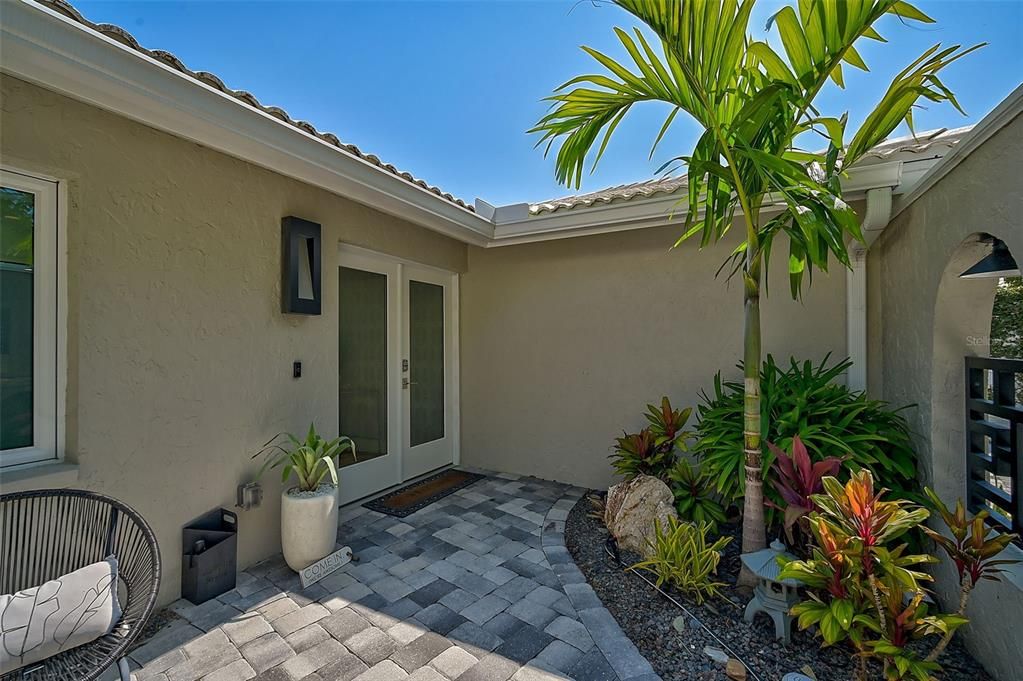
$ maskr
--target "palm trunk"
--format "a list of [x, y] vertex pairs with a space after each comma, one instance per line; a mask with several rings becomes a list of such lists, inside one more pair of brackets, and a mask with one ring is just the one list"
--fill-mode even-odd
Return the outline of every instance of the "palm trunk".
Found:
[[[761, 435], [761, 408], [760, 385], [761, 350], [760, 305], [759, 295], [760, 281], [759, 262], [748, 262], [744, 278], [744, 302], [745, 312], [744, 335], [744, 438], [745, 484], [743, 518], [742, 551], [747, 553], [766, 548], [766, 537], [763, 495]], [[740, 585], [753, 586], [756, 582], [755, 577], [744, 567], [739, 579]]]

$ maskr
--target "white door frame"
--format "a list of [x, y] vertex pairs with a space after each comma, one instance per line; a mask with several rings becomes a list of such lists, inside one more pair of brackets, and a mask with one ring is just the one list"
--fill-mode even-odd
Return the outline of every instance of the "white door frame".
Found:
[[[402, 389], [402, 359], [407, 357], [408, 317], [407, 284], [409, 272], [433, 283], [443, 283], [445, 287], [445, 358], [448, 364], [445, 386], [446, 439], [450, 437], [452, 458], [440, 466], [460, 463], [460, 392], [459, 311], [458, 300], [459, 274], [339, 242], [337, 272], [343, 267], [385, 274], [388, 278], [388, 323], [387, 354], [389, 362], [387, 375], [388, 397], [387, 415], [388, 421], [388, 455], [344, 467], [338, 472], [341, 478], [339, 496], [342, 505], [373, 494], [425, 472], [409, 470], [404, 459], [408, 452], [408, 391]], [[340, 375], [339, 371], [336, 397], [340, 400]], [[335, 306], [335, 315], [339, 315], [339, 308]]]
[[[412, 447], [410, 440], [411, 397], [412, 387], [402, 390], [402, 408], [403, 446], [402, 477], [404, 481], [452, 463], [457, 463], [458, 423], [452, 416], [458, 413], [457, 390], [458, 373], [453, 369], [457, 364], [457, 309], [456, 300], [457, 276], [449, 272], [416, 264], [403, 264], [401, 280], [402, 302], [401, 308], [402, 320], [402, 358], [410, 358], [410, 342], [411, 326], [409, 322], [410, 306], [408, 299], [409, 283], [414, 280], [443, 287], [444, 338], [443, 342], [445, 371], [444, 380], [444, 438]], [[410, 374], [403, 373], [403, 378], [410, 378]]]
[[[339, 470], [339, 502], [345, 504], [367, 495], [366, 491], [397, 484], [401, 479], [401, 412], [392, 396], [401, 389], [399, 367], [400, 357], [400, 340], [397, 332], [400, 307], [397, 302], [400, 298], [401, 284], [400, 267], [395, 263], [342, 249], [339, 252], [336, 274], [339, 278], [341, 268], [349, 268], [381, 274], [387, 276], [387, 381], [387, 454], [350, 465]], [[340, 346], [339, 342], [336, 396], [338, 412], [340, 409]], [[340, 298], [335, 307], [336, 320], [340, 323]], [[340, 330], [335, 325], [335, 334]]]

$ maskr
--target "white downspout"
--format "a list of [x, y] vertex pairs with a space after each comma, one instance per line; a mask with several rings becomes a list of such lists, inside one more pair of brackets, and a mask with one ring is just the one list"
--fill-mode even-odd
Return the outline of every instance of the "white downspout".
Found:
[[865, 244], [854, 243], [850, 254], [851, 266], [847, 271], [847, 352], [852, 364], [847, 375], [847, 385], [851, 390], [865, 391], [867, 387], [867, 345], [867, 261], [869, 248], [887, 226], [892, 214], [892, 186], [867, 190], [866, 196], [866, 211], [862, 226]]

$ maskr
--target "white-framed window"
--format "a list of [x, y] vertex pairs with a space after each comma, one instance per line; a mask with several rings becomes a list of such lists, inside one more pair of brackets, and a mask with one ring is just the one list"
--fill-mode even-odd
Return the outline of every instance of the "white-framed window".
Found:
[[0, 468], [60, 460], [61, 412], [59, 382], [61, 328], [60, 319], [60, 223], [58, 182], [3, 168], [0, 172], [0, 334]]

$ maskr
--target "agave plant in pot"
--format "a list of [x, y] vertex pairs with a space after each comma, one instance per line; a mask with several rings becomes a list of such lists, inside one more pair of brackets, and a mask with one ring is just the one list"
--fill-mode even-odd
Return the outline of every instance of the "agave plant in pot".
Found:
[[294, 475], [298, 485], [284, 487], [281, 500], [281, 528], [282, 550], [286, 563], [297, 572], [329, 554], [334, 549], [338, 526], [338, 478], [336, 458], [349, 449], [355, 455], [355, 445], [351, 438], [343, 436], [328, 441], [322, 438], [311, 423], [307, 436], [303, 440], [290, 433], [280, 433], [266, 443], [253, 457], [265, 456], [259, 477], [272, 468], [282, 468], [282, 482], [286, 485]]

